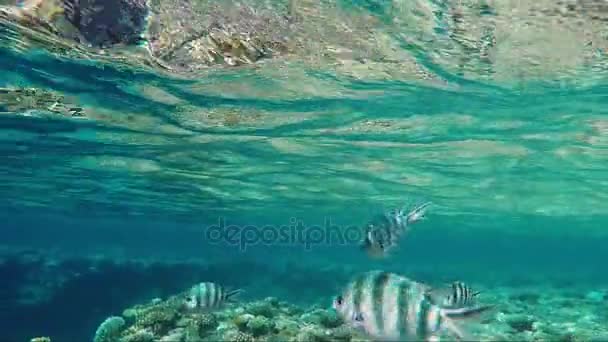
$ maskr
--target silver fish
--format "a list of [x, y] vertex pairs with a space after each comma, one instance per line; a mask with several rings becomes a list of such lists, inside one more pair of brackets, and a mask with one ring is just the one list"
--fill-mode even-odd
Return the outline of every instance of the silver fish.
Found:
[[192, 287], [187, 293], [183, 304], [185, 309], [191, 311], [208, 311], [219, 308], [228, 302], [232, 301], [234, 296], [241, 292], [241, 289], [229, 290], [218, 284], [209, 282], [202, 282]]
[[466, 284], [460, 281], [456, 281], [445, 288], [440, 288], [431, 290], [430, 294], [436, 302], [444, 307], [459, 308], [475, 304], [476, 298], [481, 292], [479, 291], [474, 291]]
[[396, 274], [383, 271], [371, 271], [356, 276], [334, 300], [333, 305], [339, 316], [352, 326], [361, 329], [374, 339], [401, 341], [407, 340], [424, 341], [438, 340], [440, 333], [447, 331], [461, 340], [467, 338], [453, 320], [474, 317], [492, 307], [488, 306], [474, 308], [452, 309], [444, 308], [434, 303], [428, 292], [431, 288], [426, 285]]
[[404, 213], [404, 209], [398, 210], [392, 210], [381, 215], [368, 223], [365, 228], [365, 235], [360, 246], [370, 257], [379, 258], [386, 257], [390, 251], [397, 245], [402, 235], [408, 232], [410, 225], [424, 219], [426, 211], [431, 203], [429, 202], [415, 207], [406, 214]]

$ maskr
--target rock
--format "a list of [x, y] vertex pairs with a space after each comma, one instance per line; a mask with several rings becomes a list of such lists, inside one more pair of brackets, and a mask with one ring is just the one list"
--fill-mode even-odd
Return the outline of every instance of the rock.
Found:
[[247, 324], [256, 316], [249, 314], [243, 314], [236, 316], [233, 320], [234, 325], [240, 330], [244, 332], [247, 328]]
[[341, 319], [335, 312], [327, 310], [317, 309], [312, 312], [306, 313], [299, 318], [305, 322], [320, 325], [327, 328], [335, 328], [343, 323]]
[[534, 327], [535, 320], [529, 316], [523, 315], [515, 315], [507, 318], [507, 322], [511, 328], [518, 332], [534, 331], [535, 325]]
[[147, 330], [141, 330], [133, 329], [135, 330], [128, 331], [124, 333], [122, 339], [121, 337], [120, 342], [154, 342], [155, 340], [154, 334], [151, 331]]
[[259, 316], [263, 316], [269, 318], [273, 318], [275, 314], [274, 312], [275, 308], [274, 307], [271, 303], [264, 301], [260, 302], [256, 302], [251, 304], [247, 307], [247, 312], [254, 315]]
[[172, 330], [168, 332], [166, 336], [164, 336], [158, 341], [161, 342], [182, 342], [185, 338], [185, 333], [183, 328], [178, 328]]
[[224, 341], [237, 342], [253, 342], [255, 338], [251, 335], [247, 333], [236, 331], [231, 331], [226, 333], [223, 337]]
[[216, 316], [212, 313], [206, 313], [199, 316], [195, 321], [197, 322], [199, 334], [203, 336], [207, 333], [213, 330], [218, 327], [218, 322]]
[[293, 332], [297, 332], [299, 327], [297, 322], [293, 320], [289, 319], [285, 317], [281, 317], [277, 319], [276, 320], [275, 326], [277, 330], [282, 331]]
[[257, 316], [247, 322], [246, 329], [255, 337], [256, 337], [270, 333], [274, 328], [275, 324], [267, 318], [262, 316]]
[[290, 30], [290, 23], [276, 6], [264, 7], [260, 5], [255, 7], [249, 3], [240, 1], [231, 4], [204, 0], [196, 2], [169, 0], [159, 3], [152, 9], [156, 14], [151, 18], [148, 38], [152, 54], [175, 69], [192, 71], [216, 65], [235, 66], [250, 64], [285, 53], [288, 49], [288, 37]]
[[80, 33], [86, 40], [86, 41], [94, 46], [107, 47], [117, 44], [135, 44], [141, 41], [147, 24], [147, 18], [149, 11], [145, 0], [65, 0], [65, 15], [68, 20]]

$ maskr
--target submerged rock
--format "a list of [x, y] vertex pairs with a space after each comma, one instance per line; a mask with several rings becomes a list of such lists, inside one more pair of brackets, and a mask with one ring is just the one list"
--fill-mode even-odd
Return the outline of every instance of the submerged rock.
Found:
[[80, 33], [86, 40], [86, 41], [94, 46], [111, 46], [117, 44], [137, 44], [142, 40], [144, 32], [146, 28], [148, 14], [149, 10], [145, 0], [63, 0], [63, 11], [66, 18]]
[[255, 63], [261, 60], [275, 57], [288, 51], [290, 24], [279, 6], [271, 6], [265, 8], [242, 1], [234, 1], [227, 3], [206, 0], [192, 1], [169, 1], [156, 1], [152, 6], [154, 14], [151, 18], [147, 36], [152, 54], [174, 68], [191, 71], [215, 65], [236, 66]]
[[515, 315], [507, 318], [507, 322], [511, 328], [518, 332], [531, 331], [536, 330], [534, 325], [535, 321], [532, 317], [524, 315]]
[[274, 328], [275, 324], [267, 318], [262, 316], [257, 316], [250, 320], [249, 320], [246, 326], [246, 330], [254, 336], [260, 336], [269, 334]]

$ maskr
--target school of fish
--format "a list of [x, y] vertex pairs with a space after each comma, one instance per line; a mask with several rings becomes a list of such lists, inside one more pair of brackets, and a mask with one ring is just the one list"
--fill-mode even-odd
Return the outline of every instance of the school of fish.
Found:
[[357, 275], [333, 301], [333, 307], [344, 321], [356, 328], [362, 329], [370, 336], [387, 341], [438, 341], [440, 333], [446, 331], [461, 340], [470, 338], [457, 325], [455, 321], [475, 317], [491, 308], [491, 306], [452, 308], [443, 305], [445, 298], [439, 298], [434, 296], [430, 287], [397, 274], [378, 270], [374, 270]]
[[[457, 322], [477, 317], [493, 307], [488, 305], [477, 305], [476, 299], [480, 292], [472, 289], [466, 284], [460, 281], [455, 281], [448, 285], [436, 288], [395, 273], [377, 270], [357, 274], [333, 300], [332, 307], [344, 322], [356, 329], [361, 329], [372, 338], [387, 341], [439, 341], [441, 334], [446, 333], [460, 340], [475, 340], [460, 328]], [[403, 209], [389, 211], [369, 222], [364, 228], [364, 237], [359, 246], [372, 258], [385, 258], [390, 255], [390, 251], [397, 247], [401, 238], [408, 232], [411, 225], [424, 219], [430, 204], [428, 202], [414, 207], [406, 213]], [[234, 297], [242, 291], [241, 289], [229, 290], [218, 284], [210, 282], [203, 282], [194, 286], [186, 292], [183, 301], [183, 308], [191, 312], [199, 313], [219, 309], [227, 303], [234, 301]]]

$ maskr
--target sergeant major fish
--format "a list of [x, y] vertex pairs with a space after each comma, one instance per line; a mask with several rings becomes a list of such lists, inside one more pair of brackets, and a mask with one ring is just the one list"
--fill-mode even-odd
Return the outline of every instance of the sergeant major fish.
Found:
[[241, 289], [229, 290], [218, 284], [209, 282], [202, 282], [192, 287], [187, 293], [183, 303], [185, 308], [190, 311], [208, 311], [219, 308], [225, 303], [233, 301], [233, 297], [242, 291]]
[[427, 209], [432, 203], [428, 202], [415, 207], [405, 215], [404, 209], [398, 210], [392, 210], [381, 215], [367, 224], [364, 231], [365, 235], [360, 246], [370, 257], [378, 258], [385, 257], [389, 251], [397, 245], [399, 240], [403, 234], [407, 233], [410, 225], [423, 219]]
[[339, 316], [352, 326], [361, 329], [374, 339], [407, 341], [438, 340], [440, 333], [446, 331], [454, 335], [459, 339], [466, 339], [465, 335], [455, 323], [455, 320], [473, 317], [491, 308], [487, 306], [474, 308], [450, 309], [437, 304], [428, 294], [430, 287], [396, 274], [382, 271], [371, 271], [356, 276], [334, 300], [333, 305]]
[[430, 295], [439, 303], [444, 307], [458, 308], [473, 305], [476, 299], [476, 296], [482, 292], [476, 291], [478, 292], [473, 291], [467, 284], [459, 281], [454, 281], [449, 287], [436, 289], [431, 290]]

